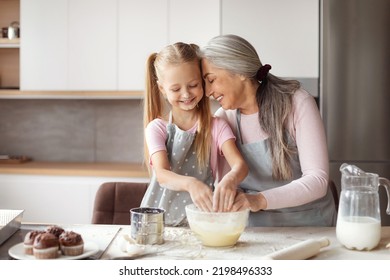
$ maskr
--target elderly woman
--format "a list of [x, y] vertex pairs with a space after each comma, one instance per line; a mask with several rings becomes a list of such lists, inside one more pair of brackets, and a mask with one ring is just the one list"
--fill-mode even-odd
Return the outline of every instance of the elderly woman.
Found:
[[[249, 208], [251, 212], [249, 224], [253, 226], [333, 226], [337, 217], [333, 198], [328, 186], [329, 163], [325, 132], [320, 114], [313, 97], [300, 87], [300, 82], [293, 80], [284, 80], [269, 73], [271, 66], [262, 64], [254, 47], [243, 38], [233, 35], [222, 35], [212, 39], [201, 50], [203, 77], [205, 81], [206, 95], [218, 101], [221, 106], [216, 113], [217, 116], [227, 120], [236, 136], [236, 142], [250, 169], [248, 177], [240, 184], [241, 191], [236, 197], [233, 210]], [[219, 170], [221, 177], [228, 169], [221, 156]]]

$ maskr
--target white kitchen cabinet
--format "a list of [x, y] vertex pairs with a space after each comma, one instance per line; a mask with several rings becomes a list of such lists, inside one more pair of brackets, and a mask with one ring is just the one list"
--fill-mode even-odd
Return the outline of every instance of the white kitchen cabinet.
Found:
[[21, 75], [20, 88], [25, 91], [38, 90], [77, 91], [138, 91], [144, 89], [145, 68], [147, 59], [151, 53], [160, 51], [164, 46], [179, 41], [203, 45], [211, 38], [220, 34], [220, 0], [202, 0], [198, 1], [182, 0], [147, 0], [143, 1], [125, 0], [21, 0]]
[[272, 65], [272, 73], [284, 77], [289, 77], [310, 78], [319, 76], [319, 1], [307, 0], [297, 0], [293, 1], [287, 0], [243, 0], [239, 1], [233, 0], [222, 0], [222, 34], [235, 34], [243, 37], [253, 44], [257, 51], [263, 64], [268, 64]]
[[69, 90], [117, 90], [117, 1], [107, 0], [68, 0], [68, 63]]
[[21, 18], [21, 35], [20, 60], [21, 65], [20, 70], [20, 88], [23, 90], [60, 90], [67, 89], [68, 83], [68, 28], [67, 24], [68, 10], [67, 0], [21, 0], [20, 10]]
[[105, 182], [115, 181], [126, 182], [147, 182], [148, 178], [123, 178], [75, 176], [50, 176], [28, 175], [8, 175], [0, 174], [0, 209], [24, 209], [23, 222], [52, 223], [64, 223], [87, 224], [91, 223], [94, 201], [96, 192], [101, 184]]
[[169, 43], [171, 44], [179, 41], [187, 43], [194, 43], [203, 46], [212, 38], [220, 34], [220, 0], [200, 0], [196, 1], [190, 0], [170, 0], [169, 9]]
[[145, 80], [144, 82], [146, 62], [149, 55], [154, 52], [158, 52], [165, 46], [179, 41], [189, 43], [195, 43], [201, 46], [205, 44], [211, 38], [218, 35], [220, 31], [220, 0], [202, 0], [198, 1], [186, 0], [149, 0], [140, 2], [135, 0], [119, 0], [118, 17], [119, 21], [118, 40], [118, 80], [119, 90], [142, 90], [145, 86]]
[[145, 86], [145, 70], [147, 58], [151, 53], [159, 51], [168, 44], [168, 27], [167, 23], [168, 19], [168, 0], [145, 0], [141, 1], [135, 0], [118, 0], [118, 90], [143, 90]]
[[117, 35], [116, 31], [117, 23], [116, 14], [117, 10], [116, 1], [103, 0], [21, 0], [21, 90], [117, 90]]
[[21, 85], [21, 90], [73, 90], [78, 91], [109, 90], [144, 90], [145, 63], [149, 54], [159, 50], [168, 43], [168, 0], [147, 0], [143, 1], [127, 0], [22, 0], [21, 7], [22, 36]]

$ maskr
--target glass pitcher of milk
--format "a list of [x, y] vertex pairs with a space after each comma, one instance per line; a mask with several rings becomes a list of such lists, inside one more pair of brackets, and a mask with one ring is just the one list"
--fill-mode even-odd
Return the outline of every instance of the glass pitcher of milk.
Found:
[[[390, 197], [390, 181], [375, 174], [371, 173], [367, 173], [355, 166], [344, 163], [340, 168], [342, 174], [341, 183], [341, 189], [337, 222], [336, 227], [336, 235], [339, 242], [349, 249], [360, 250], [370, 250], [374, 248], [379, 244], [381, 237], [381, 224], [379, 198], [378, 187], [383, 185], [386, 189], [388, 197]], [[389, 200], [386, 212], [390, 216], [390, 202]]]

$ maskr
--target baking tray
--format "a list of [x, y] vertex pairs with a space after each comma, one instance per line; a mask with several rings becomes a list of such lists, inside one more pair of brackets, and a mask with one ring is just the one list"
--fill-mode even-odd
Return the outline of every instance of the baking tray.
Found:
[[0, 209], [0, 245], [6, 241], [9, 238], [20, 228], [24, 210], [16, 210], [4, 209]]

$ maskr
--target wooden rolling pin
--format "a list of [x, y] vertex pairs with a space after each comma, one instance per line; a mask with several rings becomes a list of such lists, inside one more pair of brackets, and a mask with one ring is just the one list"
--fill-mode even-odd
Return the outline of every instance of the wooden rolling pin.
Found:
[[309, 239], [298, 243], [291, 246], [272, 253], [267, 255], [263, 257], [263, 259], [274, 260], [302, 260], [307, 259], [319, 253], [322, 248], [328, 246], [331, 242], [326, 238], [319, 239]]

